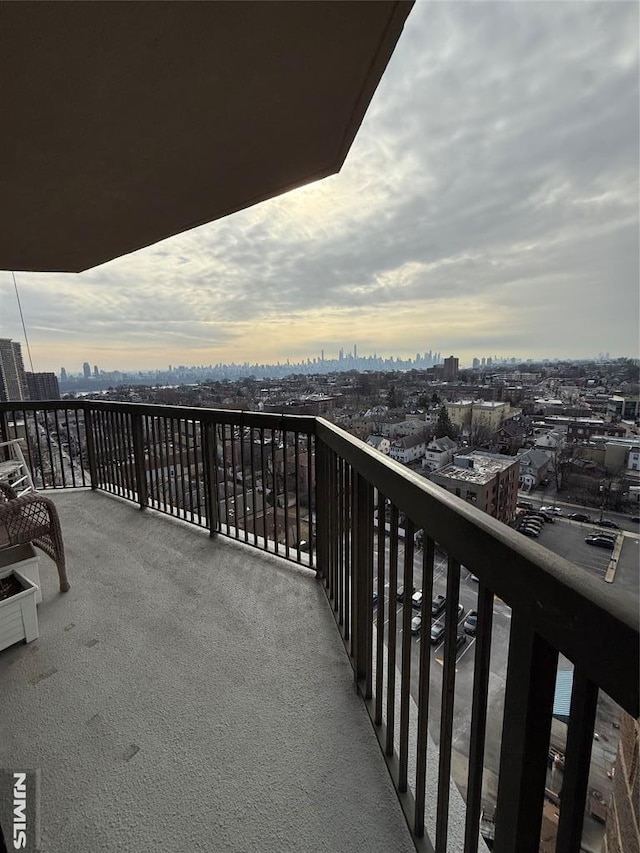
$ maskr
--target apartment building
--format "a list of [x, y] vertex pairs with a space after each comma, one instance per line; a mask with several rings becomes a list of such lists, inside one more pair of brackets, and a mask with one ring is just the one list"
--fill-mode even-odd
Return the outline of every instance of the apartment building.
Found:
[[52, 372], [40, 372], [36, 373], [26, 372], [26, 378], [30, 399], [43, 401], [60, 399], [60, 391], [57, 376]]
[[430, 479], [450, 492], [473, 504], [490, 515], [506, 523], [511, 522], [515, 516], [519, 473], [519, 464], [516, 459], [495, 454], [486, 454], [476, 451], [470, 454], [456, 456], [451, 464], [431, 474]]
[[0, 401], [21, 401], [29, 399], [27, 383], [21, 349], [21, 344], [6, 338], [0, 338]]

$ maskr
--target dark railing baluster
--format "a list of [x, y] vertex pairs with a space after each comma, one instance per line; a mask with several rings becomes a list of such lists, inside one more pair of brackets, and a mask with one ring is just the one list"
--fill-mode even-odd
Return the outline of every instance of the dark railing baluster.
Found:
[[289, 557], [290, 540], [289, 529], [288, 485], [288, 468], [287, 461], [288, 452], [287, 439], [288, 435], [287, 430], [283, 429], [281, 434], [283, 447], [283, 490], [284, 512], [284, 522], [285, 556]]
[[330, 575], [330, 592], [334, 600], [334, 606], [338, 613], [338, 619], [339, 625], [344, 625], [346, 618], [347, 628], [345, 639], [349, 638], [348, 627], [348, 618], [345, 614], [345, 602], [349, 598], [345, 597], [346, 579], [346, 546], [347, 528], [345, 518], [346, 509], [345, 480], [345, 463], [332, 452], [330, 473], [331, 481], [331, 487], [330, 502], [337, 495], [337, 501], [332, 512], [333, 526], [331, 541], [331, 551], [332, 571]]
[[271, 452], [272, 474], [272, 489], [273, 511], [273, 522], [274, 544], [275, 553], [279, 554], [278, 523], [278, 495], [277, 476], [276, 453], [276, 431], [272, 428], [271, 435]]
[[414, 537], [414, 525], [407, 517], [405, 521], [403, 586], [404, 590], [402, 617], [402, 645], [400, 699], [399, 761], [398, 790], [403, 793], [407, 791], [408, 759], [410, 687], [411, 675], [411, 631], [413, 580]]
[[258, 511], [257, 506], [257, 489], [256, 482], [255, 459], [255, 439], [254, 428], [252, 425], [249, 429], [250, 459], [252, 491], [252, 516], [253, 538], [253, 547], [258, 547], [257, 522]]
[[377, 586], [376, 643], [376, 676], [375, 699], [375, 724], [379, 726], [383, 723], [382, 710], [384, 662], [384, 627], [386, 607], [385, 602], [385, 565], [386, 543], [385, 510], [385, 496], [378, 490], [377, 499], [377, 545], [376, 549], [377, 561]]
[[202, 454], [203, 474], [205, 493], [205, 509], [210, 538], [214, 538], [218, 530], [217, 507], [217, 494], [215, 473], [216, 467], [215, 440], [215, 426], [209, 420], [202, 424]]
[[440, 723], [439, 750], [438, 791], [436, 819], [435, 850], [439, 853], [446, 851], [447, 847], [451, 761], [451, 755], [457, 647], [456, 643], [460, 576], [460, 564], [449, 556], [447, 571], [447, 579], [444, 654]]
[[317, 505], [317, 483], [315, 490], [313, 487], [313, 472], [312, 461], [313, 454], [318, 450], [312, 450], [312, 435], [306, 435], [307, 457], [307, 495], [308, 517], [308, 542], [309, 564], [312, 568], [315, 562], [315, 551], [314, 540], [316, 532], [313, 520]]
[[143, 434], [142, 415], [132, 415], [132, 431], [134, 451], [134, 460], [136, 487], [140, 509], [144, 509], [148, 503], [148, 499]]
[[538, 853], [556, 675], [558, 652], [537, 634], [525, 618], [514, 612], [511, 623], [496, 815], [495, 853]]
[[423, 837], [425, 828], [424, 819], [425, 809], [428, 723], [431, 654], [430, 649], [431, 604], [433, 596], [434, 555], [435, 549], [434, 540], [423, 531], [422, 589], [423, 597], [421, 608], [420, 648], [419, 667], [417, 737], [415, 815], [414, 830], [418, 839]]
[[296, 560], [301, 563], [301, 529], [300, 520], [301, 512], [299, 483], [300, 469], [299, 465], [300, 445], [300, 435], [295, 431], [294, 436], [295, 445], [294, 464], [295, 490], [295, 505], [296, 509], [295, 514], [296, 544]]
[[389, 584], [389, 612], [388, 635], [387, 678], [386, 738], [385, 752], [387, 756], [392, 756], [394, 751], [395, 696], [396, 644], [397, 632], [396, 628], [397, 614], [398, 560], [398, 525], [399, 515], [397, 507], [392, 503], [390, 518]]
[[575, 667], [574, 672], [562, 789], [559, 824], [556, 842], [556, 853], [580, 853], [585, 810], [598, 699], [598, 687], [586, 677], [580, 667]]
[[484, 755], [490, 667], [493, 607], [493, 595], [484, 582], [480, 582], [478, 596], [477, 621], [473, 689], [472, 708], [470, 731], [467, 802], [465, 829], [465, 853], [477, 853], [480, 821]]
[[353, 632], [355, 640], [354, 671], [356, 680], [365, 679], [364, 699], [372, 698], [372, 605], [373, 581], [373, 488], [362, 476], [354, 475], [355, 514], [354, 518], [356, 547], [353, 576], [354, 620]]

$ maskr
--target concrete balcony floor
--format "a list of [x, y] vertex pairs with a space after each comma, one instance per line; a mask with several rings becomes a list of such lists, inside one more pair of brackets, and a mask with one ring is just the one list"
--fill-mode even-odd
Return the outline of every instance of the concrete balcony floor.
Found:
[[54, 565], [42, 554], [40, 567], [43, 601], [39, 608], [40, 639], [0, 652], [0, 766], [8, 769], [41, 768], [41, 848], [51, 853], [172, 850], [181, 851], [414, 851], [414, 847], [363, 704], [354, 692], [352, 672], [325, 595], [312, 573], [221, 537], [211, 541], [207, 533], [107, 496], [81, 490], [53, 494], [63, 525], [71, 590], [60, 595]]

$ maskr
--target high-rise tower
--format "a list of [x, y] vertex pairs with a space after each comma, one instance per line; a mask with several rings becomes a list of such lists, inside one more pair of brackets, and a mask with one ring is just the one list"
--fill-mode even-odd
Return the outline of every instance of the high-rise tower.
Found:
[[9, 401], [29, 400], [29, 398], [21, 348], [21, 344], [10, 339], [0, 338], [0, 400]]

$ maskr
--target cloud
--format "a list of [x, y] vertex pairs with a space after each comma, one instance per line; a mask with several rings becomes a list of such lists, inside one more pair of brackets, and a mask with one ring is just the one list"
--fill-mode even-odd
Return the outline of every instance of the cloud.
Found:
[[[76, 356], [83, 341], [88, 360], [99, 345], [115, 356], [104, 368], [152, 367], [159, 352], [165, 362], [282, 359], [358, 342], [360, 349], [401, 355], [432, 348], [454, 352], [464, 359], [498, 350], [527, 357], [550, 352], [578, 357], [604, 350], [633, 355], [638, 343], [638, 6], [631, 3], [419, 2], [414, 9], [341, 173], [77, 276], [20, 274], [19, 280], [34, 351], [51, 369]], [[0, 323], [14, 339], [21, 337], [9, 274], [0, 276]], [[74, 344], [71, 352], [60, 338], [65, 331]]]

